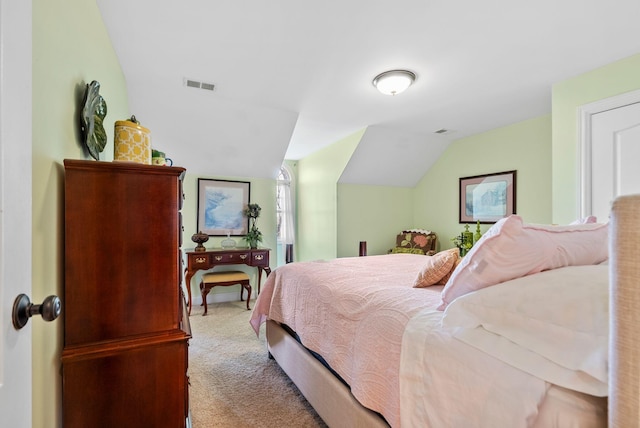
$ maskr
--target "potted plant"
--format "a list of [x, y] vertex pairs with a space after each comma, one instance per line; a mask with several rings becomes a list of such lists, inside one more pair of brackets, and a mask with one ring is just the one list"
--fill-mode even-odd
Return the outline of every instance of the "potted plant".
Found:
[[249, 219], [250, 224], [250, 228], [247, 234], [243, 239], [247, 242], [250, 248], [257, 248], [259, 242], [262, 242], [262, 232], [256, 227], [257, 219], [260, 215], [261, 207], [257, 204], [248, 204], [246, 208], [243, 210], [243, 214]]
[[469, 240], [468, 237], [464, 236], [464, 232], [459, 235], [451, 239], [454, 244], [459, 250], [461, 257], [464, 257], [469, 250], [473, 247], [473, 239]]

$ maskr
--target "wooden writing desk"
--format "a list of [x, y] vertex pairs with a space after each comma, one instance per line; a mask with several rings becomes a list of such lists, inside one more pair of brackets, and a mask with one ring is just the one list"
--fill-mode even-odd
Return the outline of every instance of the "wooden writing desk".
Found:
[[269, 264], [269, 248], [262, 248], [254, 249], [237, 247], [231, 249], [215, 248], [204, 251], [187, 251], [187, 267], [185, 271], [185, 280], [189, 296], [188, 309], [189, 314], [191, 313], [192, 301], [191, 284], [191, 280], [195, 273], [200, 270], [208, 270], [220, 265], [232, 265], [243, 264], [258, 268], [258, 293], [259, 295], [261, 278], [263, 269], [268, 276], [271, 271]]

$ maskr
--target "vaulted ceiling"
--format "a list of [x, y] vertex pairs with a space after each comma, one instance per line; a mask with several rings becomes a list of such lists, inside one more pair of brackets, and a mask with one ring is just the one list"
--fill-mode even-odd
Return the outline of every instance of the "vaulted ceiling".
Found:
[[[298, 159], [361, 130], [366, 130], [340, 181], [349, 183], [406, 186], [414, 186], [453, 140], [551, 112], [552, 84], [640, 52], [640, 2], [636, 0], [586, 1], [458, 0], [325, 0], [321, 1], [279, 0], [264, 1], [250, 0], [96, 0], [126, 79], [131, 112], [152, 132], [152, 144], [197, 175], [275, 178], [283, 159]], [[382, 71], [400, 68], [416, 72], [418, 80], [404, 93], [394, 96], [382, 95], [372, 86], [372, 79]], [[185, 85], [186, 79], [215, 85], [213, 91]], [[402, 168], [389, 159], [402, 159]]]

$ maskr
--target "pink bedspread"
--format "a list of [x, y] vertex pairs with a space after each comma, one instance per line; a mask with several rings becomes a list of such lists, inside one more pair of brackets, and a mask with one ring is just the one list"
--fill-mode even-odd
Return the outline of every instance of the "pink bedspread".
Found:
[[435, 307], [439, 304], [442, 287], [413, 288], [413, 282], [429, 256], [406, 254], [388, 254], [390, 255], [345, 258], [323, 261], [293, 263], [277, 268], [267, 279], [255, 305], [250, 322], [258, 335], [260, 326], [267, 318], [287, 325], [296, 331], [305, 346], [323, 356], [330, 366], [350, 385], [352, 393], [362, 405], [382, 414], [391, 426], [400, 427], [399, 375], [401, 344], [405, 326], [414, 314], [427, 307]]

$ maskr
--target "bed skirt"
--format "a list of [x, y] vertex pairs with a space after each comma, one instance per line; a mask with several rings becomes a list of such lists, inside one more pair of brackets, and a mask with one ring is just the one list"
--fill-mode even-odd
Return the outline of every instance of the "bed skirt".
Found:
[[279, 324], [271, 320], [266, 320], [266, 336], [269, 352], [283, 370], [295, 384], [307, 400], [325, 422], [332, 428], [374, 427], [389, 428], [385, 420], [378, 414], [364, 407], [355, 399], [346, 385], [332, 374], [329, 370], [295, 339]]

